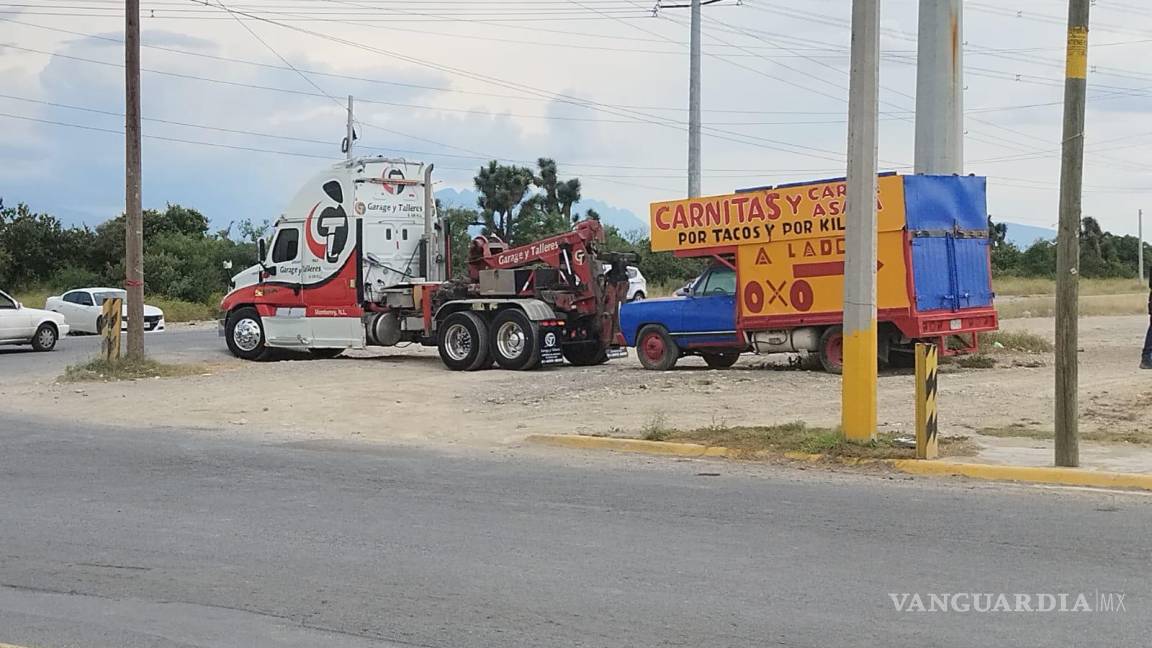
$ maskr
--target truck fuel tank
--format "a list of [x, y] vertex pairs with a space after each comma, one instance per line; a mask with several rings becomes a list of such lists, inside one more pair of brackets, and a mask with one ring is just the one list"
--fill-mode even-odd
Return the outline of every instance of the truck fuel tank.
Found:
[[751, 335], [751, 345], [756, 352], [761, 354], [780, 353], [792, 353], [802, 351], [818, 351], [821, 333], [820, 329], [813, 327], [803, 327], [798, 329], [758, 331]]

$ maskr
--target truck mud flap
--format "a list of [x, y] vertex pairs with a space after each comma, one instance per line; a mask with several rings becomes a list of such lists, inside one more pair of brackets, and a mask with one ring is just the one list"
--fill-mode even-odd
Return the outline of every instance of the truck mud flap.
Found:
[[562, 333], [562, 327], [556, 326], [540, 326], [539, 333], [540, 365], [544, 366], [564, 364], [564, 358], [561, 343], [563, 338]]

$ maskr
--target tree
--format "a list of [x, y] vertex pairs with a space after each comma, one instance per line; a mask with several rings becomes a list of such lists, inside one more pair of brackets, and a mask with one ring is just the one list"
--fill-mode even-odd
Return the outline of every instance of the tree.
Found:
[[494, 159], [481, 168], [474, 179], [475, 188], [481, 193], [478, 202], [487, 232], [493, 234], [510, 243], [514, 242], [511, 237], [516, 213], [533, 183], [534, 177], [531, 171], [524, 167], [501, 165]]

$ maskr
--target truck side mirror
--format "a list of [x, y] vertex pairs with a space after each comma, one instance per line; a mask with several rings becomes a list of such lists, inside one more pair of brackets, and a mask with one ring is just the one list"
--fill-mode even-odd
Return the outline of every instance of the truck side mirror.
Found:
[[257, 242], [258, 252], [258, 259], [259, 265], [263, 266], [265, 262], [267, 250], [267, 246], [266, 242], [264, 238], [259, 238]]

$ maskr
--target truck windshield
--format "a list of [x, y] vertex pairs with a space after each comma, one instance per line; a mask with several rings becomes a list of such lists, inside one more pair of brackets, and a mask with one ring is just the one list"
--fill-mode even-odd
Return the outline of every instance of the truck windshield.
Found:
[[734, 294], [736, 291], [736, 278], [735, 273], [732, 269], [722, 266], [718, 266], [713, 268], [705, 279], [702, 285], [698, 287], [698, 295]]

